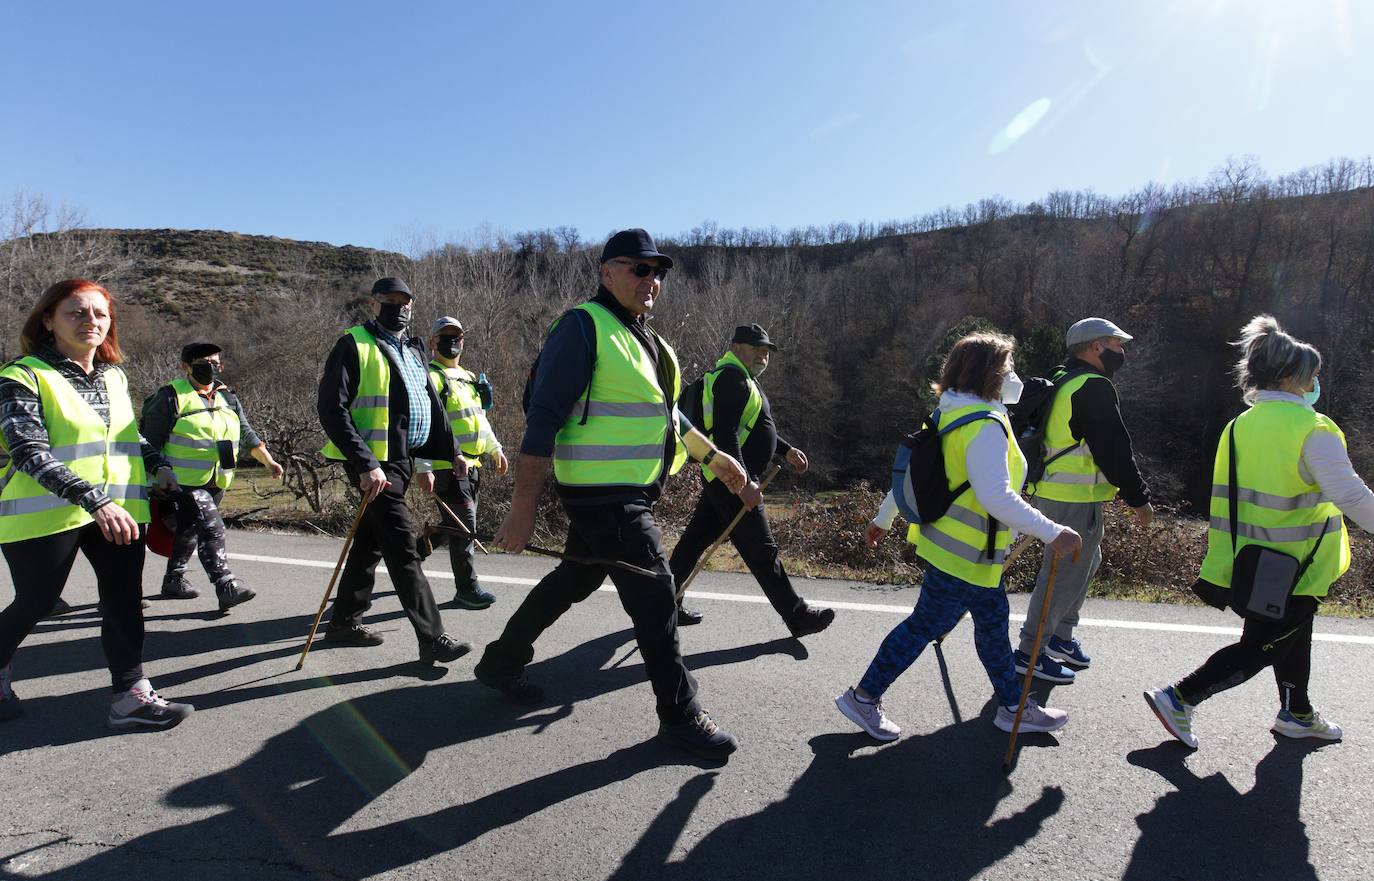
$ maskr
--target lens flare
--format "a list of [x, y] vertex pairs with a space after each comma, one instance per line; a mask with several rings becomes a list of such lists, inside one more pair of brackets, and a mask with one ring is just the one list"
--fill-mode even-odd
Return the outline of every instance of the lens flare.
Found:
[[990, 155], [997, 155], [1007, 150], [1028, 133], [1045, 117], [1051, 106], [1051, 99], [1041, 97], [1022, 110], [1001, 130], [993, 138], [988, 147]]

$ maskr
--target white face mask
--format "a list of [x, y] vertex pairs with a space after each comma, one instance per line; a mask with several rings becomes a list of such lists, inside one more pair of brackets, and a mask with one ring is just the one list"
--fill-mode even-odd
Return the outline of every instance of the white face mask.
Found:
[[1013, 370], [1004, 379], [1001, 386], [1000, 395], [1001, 402], [1005, 404], [1015, 404], [1020, 400], [1025, 384]]

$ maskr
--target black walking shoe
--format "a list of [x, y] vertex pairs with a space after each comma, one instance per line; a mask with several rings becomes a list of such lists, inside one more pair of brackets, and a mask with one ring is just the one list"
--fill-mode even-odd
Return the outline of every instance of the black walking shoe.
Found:
[[242, 585], [238, 578], [228, 580], [216, 587], [216, 591], [220, 611], [226, 611], [233, 607], [252, 600], [256, 595], [255, 591]]
[[821, 632], [828, 628], [835, 618], [835, 611], [830, 608], [819, 608], [804, 606], [788, 624], [792, 636], [796, 638]]
[[657, 737], [660, 741], [707, 759], [724, 760], [738, 748], [734, 737], [717, 726], [706, 711], [700, 709], [692, 718], [684, 722], [671, 724], [661, 721]]
[[691, 626], [701, 623], [704, 617], [701, 612], [679, 605], [677, 609], [677, 618], [676, 623], [678, 627]]
[[443, 634], [432, 641], [421, 641], [419, 651], [419, 660], [421, 664], [431, 665], [437, 662], [444, 663], [449, 663], [471, 652], [473, 647], [470, 643], [460, 642], [448, 634]]
[[520, 704], [538, 704], [544, 699], [544, 691], [540, 686], [530, 683], [523, 672], [511, 677], [497, 677], [487, 673], [480, 662], [474, 668], [474, 676], [483, 685], [501, 692], [509, 702]]
[[170, 579], [164, 579], [161, 590], [161, 598], [169, 599], [187, 600], [197, 598], [200, 594], [199, 590], [195, 588], [182, 576]]
[[475, 585], [469, 590], [459, 590], [453, 600], [453, 604], [460, 608], [472, 610], [483, 610], [495, 603], [496, 597], [479, 585]]
[[0, 670], [0, 722], [7, 721], [20, 717], [23, 713], [21, 702], [12, 687], [12, 666], [8, 664]]
[[384, 642], [383, 636], [360, 624], [351, 624], [339, 628], [329, 627], [325, 633], [323, 641], [337, 645], [360, 647], [368, 647], [380, 645]]
[[64, 599], [59, 595], [47, 617], [55, 617], [63, 615], [71, 611], [73, 607]]

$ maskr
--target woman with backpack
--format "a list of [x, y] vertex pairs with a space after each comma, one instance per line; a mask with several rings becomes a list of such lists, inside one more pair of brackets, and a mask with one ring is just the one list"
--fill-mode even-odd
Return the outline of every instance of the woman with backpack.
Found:
[[1216, 608], [1233, 607], [1245, 620], [1239, 641], [1214, 653], [1203, 665], [1173, 685], [1146, 691], [1143, 697], [1169, 733], [1192, 749], [1199, 747], [1191, 726], [1197, 704], [1245, 681], [1272, 665], [1281, 704], [1271, 730], [1286, 737], [1340, 740], [1343, 732], [1314, 710], [1308, 696], [1313, 619], [1330, 586], [1350, 567], [1350, 545], [1343, 514], [1367, 531], [1374, 531], [1374, 494], [1353, 469], [1340, 428], [1313, 408], [1320, 395], [1320, 352], [1283, 331], [1273, 316], [1259, 315], [1242, 329], [1235, 375], [1249, 408], [1228, 425], [1219, 441], [1214, 467], [1208, 548], [1194, 592]]
[[[938, 437], [949, 489], [967, 484], [940, 518], [909, 528], [907, 537], [926, 564], [919, 599], [912, 614], [887, 635], [858, 685], [848, 689], [834, 700], [840, 712], [879, 741], [897, 739], [901, 728], [888, 718], [881, 698], [893, 681], [912, 664], [930, 642], [953, 628], [967, 610], [973, 618], [976, 649], [996, 693], [998, 707], [994, 725], [1010, 732], [1021, 695], [1008, 635], [1009, 607], [1002, 581], [1005, 558], [1015, 532], [1024, 532], [1046, 542], [1057, 555], [1071, 555], [1081, 548], [1081, 538], [1074, 530], [1051, 521], [1020, 498], [1027, 462], [1012, 438], [1005, 404], [1018, 401], [1023, 384], [1013, 370], [1014, 339], [997, 334], [977, 333], [959, 339], [946, 358], [939, 382], [934, 385], [940, 406], [934, 415], [937, 428], [972, 418]], [[1021, 723], [1021, 731], [1055, 731], [1067, 723], [1066, 712], [1041, 706], [1030, 696]], [[891, 492], [865, 534], [868, 545], [874, 548], [890, 528], [897, 511]]]

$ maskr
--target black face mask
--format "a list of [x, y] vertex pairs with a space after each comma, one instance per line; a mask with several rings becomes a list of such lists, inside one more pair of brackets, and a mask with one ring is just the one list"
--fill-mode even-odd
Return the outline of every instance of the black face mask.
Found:
[[1111, 349], [1104, 349], [1099, 356], [1103, 366], [1104, 374], [1110, 377], [1116, 373], [1124, 364], [1126, 357], [1124, 353]]
[[220, 376], [221, 372], [217, 366], [207, 362], [198, 362], [191, 365], [191, 376], [195, 382], [201, 386], [209, 386]]
[[390, 332], [398, 334], [403, 333], [410, 325], [411, 311], [410, 306], [393, 303], [382, 303], [376, 320], [379, 326]]
[[436, 349], [441, 355], [447, 358], [454, 359], [458, 357], [462, 350], [463, 342], [461, 338], [450, 336], [444, 336], [439, 338]]

